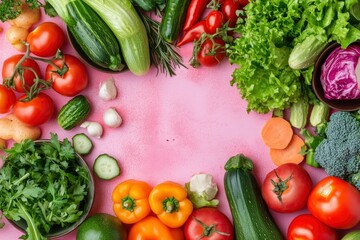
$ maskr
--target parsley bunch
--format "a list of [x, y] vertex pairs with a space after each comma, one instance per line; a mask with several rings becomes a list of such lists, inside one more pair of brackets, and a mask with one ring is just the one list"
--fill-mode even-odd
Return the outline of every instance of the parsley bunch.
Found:
[[21, 238], [26, 239], [46, 239], [45, 236], [54, 228], [65, 227], [75, 222], [82, 216], [84, 207], [84, 201], [89, 189], [89, 176], [86, 168], [78, 163], [77, 156], [70, 142], [66, 139], [60, 143], [56, 134], [51, 134], [51, 138], [49, 142], [44, 142], [36, 143], [31, 140], [26, 140], [21, 143], [16, 143], [11, 149], [7, 149], [3, 167], [0, 170], [0, 209], [5, 217], [10, 220], [15, 221], [25, 220], [27, 224], [26, 234]]

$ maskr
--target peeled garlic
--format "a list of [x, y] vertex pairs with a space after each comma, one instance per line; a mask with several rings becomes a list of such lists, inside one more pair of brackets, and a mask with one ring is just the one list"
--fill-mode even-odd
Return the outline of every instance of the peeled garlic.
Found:
[[86, 121], [79, 126], [82, 128], [86, 128], [89, 134], [90, 135], [96, 138], [101, 138], [101, 137], [103, 133], [103, 127], [98, 122]]
[[116, 128], [120, 126], [122, 122], [122, 119], [118, 112], [117, 112], [115, 108], [110, 108], [106, 110], [103, 115], [103, 119], [105, 124], [110, 127]]
[[111, 77], [105, 81], [101, 83], [100, 82], [99, 96], [101, 99], [109, 101], [107, 100], [110, 100], [115, 99], [117, 95], [117, 89], [113, 78]]

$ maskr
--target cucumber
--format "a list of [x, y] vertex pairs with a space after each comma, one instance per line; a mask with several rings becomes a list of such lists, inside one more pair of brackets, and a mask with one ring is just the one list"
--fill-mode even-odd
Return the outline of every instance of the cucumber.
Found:
[[81, 123], [82, 121], [86, 119], [90, 112], [91, 107], [89, 102], [86, 97], [82, 95], [78, 95], [73, 98], [66, 103], [60, 110], [57, 117], [57, 121], [60, 127], [61, 127], [65, 130], [70, 130]]
[[93, 167], [93, 169], [96, 175], [101, 179], [106, 180], [110, 180], [120, 175], [121, 171], [117, 161], [115, 158], [107, 154], [100, 154], [95, 160]]
[[68, 30], [71, 32], [72, 36], [85, 54], [93, 63], [101, 67], [115, 71], [121, 71], [125, 66], [122, 62], [121, 52], [119, 42], [111, 30], [92, 8], [81, 1], [70, 1], [66, 6], [69, 15], [74, 21], [67, 24]]
[[273, 220], [263, 199], [259, 188], [255, 178], [252, 173], [253, 167], [253, 162], [248, 158], [241, 154], [239, 154], [229, 159], [225, 166], [226, 172], [224, 178], [224, 184], [226, 196], [228, 201], [233, 219], [235, 230], [235, 235], [237, 240], [247, 239], [256, 240], [281, 240], [283, 237], [279, 229]]
[[168, 0], [166, 5], [165, 12], [160, 25], [160, 33], [164, 40], [170, 43], [174, 42], [178, 37], [183, 27], [184, 22], [186, 15], [187, 9], [190, 2], [189, 0]]
[[155, 7], [155, 2], [152, 0], [131, 0], [132, 3], [136, 6], [140, 7], [142, 10], [147, 11], [152, 11]]
[[81, 133], [74, 135], [72, 138], [72, 143], [75, 150], [78, 154], [82, 155], [86, 155], [90, 153], [93, 147], [93, 144], [91, 140], [87, 135], [83, 133]]

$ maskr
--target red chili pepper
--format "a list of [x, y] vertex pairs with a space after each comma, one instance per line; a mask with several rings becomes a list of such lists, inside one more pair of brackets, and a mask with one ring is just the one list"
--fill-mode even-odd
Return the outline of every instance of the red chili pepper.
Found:
[[207, 33], [206, 25], [206, 21], [204, 20], [197, 22], [196, 24], [183, 35], [176, 45], [179, 47], [187, 43], [192, 42], [199, 39], [202, 34], [203, 33]]
[[208, 3], [211, 1], [209, 0], [192, 0], [189, 5], [183, 29], [183, 31], [188, 31], [198, 20], [201, 16]]

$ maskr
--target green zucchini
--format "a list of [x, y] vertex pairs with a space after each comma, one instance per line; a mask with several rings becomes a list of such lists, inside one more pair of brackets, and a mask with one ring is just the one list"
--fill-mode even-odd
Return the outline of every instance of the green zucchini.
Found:
[[178, 37], [183, 27], [184, 22], [189, 2], [191, 1], [187, 0], [168, 0], [166, 5], [165, 12], [160, 25], [160, 33], [164, 40], [171, 43], [175, 41]]
[[139, 7], [143, 10], [146, 11], [150, 11], [154, 10], [155, 6], [156, 6], [154, 1], [152, 0], [131, 0], [131, 1], [134, 5]]
[[65, 130], [69, 130], [80, 124], [82, 121], [86, 119], [90, 112], [90, 104], [86, 97], [82, 95], [78, 95], [73, 98], [64, 105], [60, 110], [57, 117], [57, 121], [60, 127], [61, 127]]
[[71, 37], [81, 49], [84, 54], [97, 66], [115, 71], [121, 71], [125, 66], [124, 62], [123, 62], [119, 43], [115, 35], [109, 27], [95, 11], [81, 0], [63, 0], [63, 1], [47, 0], [66, 24]]
[[259, 188], [255, 178], [252, 173], [253, 167], [253, 162], [248, 158], [241, 154], [239, 154], [230, 158], [226, 164], [225, 167], [226, 172], [224, 178], [224, 184], [226, 196], [229, 203], [235, 229], [236, 240], [250, 239], [253, 240], [281, 240], [283, 237], [279, 229], [273, 220], [263, 199]]
[[82, 0], [87, 4], [105, 21], [115, 35], [120, 44], [122, 55], [123, 56], [127, 66], [132, 73], [139, 76], [145, 75], [149, 71], [150, 65], [150, 56], [149, 43], [146, 29], [139, 15], [130, 1], [131, 0]]

